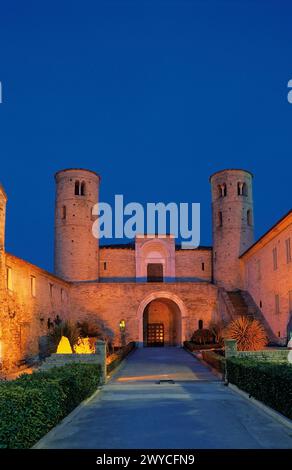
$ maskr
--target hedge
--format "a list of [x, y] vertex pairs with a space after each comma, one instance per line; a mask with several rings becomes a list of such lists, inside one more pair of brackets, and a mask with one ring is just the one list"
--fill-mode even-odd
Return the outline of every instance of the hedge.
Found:
[[227, 362], [228, 381], [246, 392], [251, 396], [260, 401], [291, 419], [292, 419], [292, 365], [287, 362], [276, 362], [259, 361], [254, 359], [238, 358], [229, 358]]
[[62, 367], [52, 369], [46, 372], [36, 372], [30, 375], [24, 375], [13, 381], [0, 383], [0, 448], [27, 448], [31, 447], [54, 426], [58, 423], [82, 401], [90, 396], [98, 388], [100, 377], [100, 366], [95, 364], [69, 364]]

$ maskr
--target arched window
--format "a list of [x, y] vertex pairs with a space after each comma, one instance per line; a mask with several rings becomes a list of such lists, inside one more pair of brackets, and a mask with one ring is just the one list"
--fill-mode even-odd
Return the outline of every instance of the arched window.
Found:
[[75, 195], [80, 195], [80, 183], [77, 179], [77, 181], [75, 181]]
[[238, 187], [238, 196], [247, 196], [248, 194], [247, 184], [246, 183], [238, 182], [237, 189]]
[[219, 227], [222, 227], [223, 225], [223, 214], [220, 210], [219, 212], [218, 215], [218, 223]]
[[247, 224], [250, 226], [252, 226], [252, 212], [253, 211], [249, 210], [247, 212]]
[[218, 193], [220, 198], [228, 196], [227, 195], [227, 187], [225, 183], [224, 184], [218, 185]]
[[198, 329], [201, 330], [203, 329], [203, 320], [199, 320], [198, 323]]
[[81, 184], [81, 194], [80, 192], [81, 196], [85, 196], [85, 184], [84, 180]]

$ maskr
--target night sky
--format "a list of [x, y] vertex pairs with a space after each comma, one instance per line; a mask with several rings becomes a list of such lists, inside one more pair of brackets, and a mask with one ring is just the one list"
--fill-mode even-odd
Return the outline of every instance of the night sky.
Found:
[[200, 202], [202, 213], [201, 245], [211, 245], [211, 226], [209, 174], [224, 168], [246, 168], [254, 173], [255, 224], [257, 238], [292, 207], [292, 106], [287, 99], [287, 83], [292, 77], [292, 1], [266, 0], [136, 1], [17, 1], [1, 2], [0, 17], [0, 79], [3, 89], [3, 102], [0, 106], [0, 179], [8, 194], [7, 233], [6, 250], [50, 270], [53, 262], [54, 210], [54, 172], [65, 167], [84, 167], [98, 172], [102, 176], [100, 200], [111, 203], [115, 194], [123, 194], [126, 202]]

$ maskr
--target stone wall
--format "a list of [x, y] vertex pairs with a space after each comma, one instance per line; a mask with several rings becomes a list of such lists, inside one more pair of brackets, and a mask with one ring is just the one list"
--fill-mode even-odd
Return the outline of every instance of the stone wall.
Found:
[[[70, 307], [69, 284], [59, 279], [45, 271], [25, 261], [10, 254], [6, 253], [3, 256], [2, 284], [4, 284], [1, 294], [0, 329], [0, 339], [2, 343], [2, 361], [4, 368], [13, 369], [18, 362], [27, 357], [38, 354], [38, 347], [39, 337], [47, 334], [48, 330], [48, 319], [53, 320], [58, 314], [61, 318], [66, 316]], [[7, 268], [11, 268], [11, 289], [7, 289]], [[35, 293], [32, 292], [32, 276], [35, 280]]]
[[[245, 254], [242, 260], [245, 279], [245, 288], [252, 296], [257, 305], [263, 313], [276, 336], [280, 338], [284, 344], [287, 340], [287, 332], [289, 321], [292, 322], [292, 261], [288, 262], [286, 248], [286, 240], [290, 239], [291, 249], [292, 254], [292, 213], [289, 217], [279, 224], [268, 234], [263, 239], [259, 241], [255, 247]], [[275, 270], [273, 250], [277, 250], [277, 268]], [[277, 312], [276, 303], [276, 295], [279, 295], [279, 309]], [[292, 323], [289, 328], [292, 332]]]
[[[105, 247], [100, 247], [100, 282], [106, 282], [113, 281], [124, 282], [135, 281], [136, 277], [136, 255], [135, 250], [127, 248]], [[175, 250], [175, 274], [176, 280], [181, 282], [194, 281], [198, 281], [202, 280], [211, 282], [212, 276], [212, 249], [183, 250]]]
[[203, 280], [211, 282], [212, 278], [212, 250], [207, 249], [203, 249], [191, 250], [186, 249], [182, 250], [177, 250], [175, 254], [176, 268], [176, 279], [180, 281], [195, 280]]
[[211, 320], [218, 319], [217, 302], [217, 288], [209, 283], [189, 283], [128, 283], [124, 284], [110, 283], [73, 283], [71, 291], [71, 309], [69, 315], [70, 320], [82, 320], [98, 322], [108, 335], [114, 338], [115, 344], [120, 344], [121, 340], [119, 326], [120, 320], [124, 319], [126, 323], [126, 341], [143, 342], [143, 310], [153, 299], [164, 299], [173, 300], [179, 307], [182, 317], [182, 341], [189, 339], [194, 331], [198, 328], [198, 321], [202, 319], [206, 328]]
[[100, 281], [103, 282], [107, 281], [125, 282], [134, 281], [136, 277], [136, 271], [135, 250], [131, 249], [124, 248], [106, 247], [100, 247]]

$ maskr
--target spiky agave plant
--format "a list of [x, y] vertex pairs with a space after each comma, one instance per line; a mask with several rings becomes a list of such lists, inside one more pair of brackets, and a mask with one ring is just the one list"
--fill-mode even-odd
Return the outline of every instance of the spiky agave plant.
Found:
[[230, 323], [227, 328], [224, 336], [237, 341], [238, 350], [243, 351], [255, 351], [263, 349], [267, 344], [267, 336], [265, 331], [262, 325], [258, 321], [254, 319], [250, 319], [246, 317], [239, 317]]

